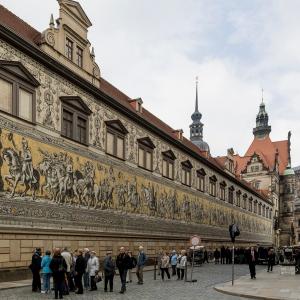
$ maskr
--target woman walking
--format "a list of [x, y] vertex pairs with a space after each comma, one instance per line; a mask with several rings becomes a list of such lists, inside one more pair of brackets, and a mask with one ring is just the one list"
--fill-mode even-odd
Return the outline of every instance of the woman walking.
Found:
[[52, 272], [49, 266], [52, 259], [50, 255], [51, 255], [51, 253], [48, 249], [45, 253], [45, 256], [43, 256], [41, 264], [43, 281], [43, 288], [41, 292], [42, 293], [49, 293], [50, 291], [50, 279]]
[[90, 291], [94, 291], [97, 290], [97, 287], [95, 278], [99, 271], [99, 261], [96, 255], [96, 253], [95, 251], [91, 251], [90, 253], [90, 257], [87, 263], [87, 270], [89, 274], [90, 278]]
[[186, 252], [187, 251], [183, 250], [181, 252], [181, 257], [179, 265], [180, 273], [180, 280], [183, 280], [184, 279], [185, 271], [187, 264], [187, 259]]
[[168, 254], [166, 253], [168, 252], [164, 252], [162, 257], [161, 260], [161, 277], [164, 282], [164, 273], [166, 273], [168, 278], [169, 279], [170, 279], [169, 268], [169, 263], [170, 259]]

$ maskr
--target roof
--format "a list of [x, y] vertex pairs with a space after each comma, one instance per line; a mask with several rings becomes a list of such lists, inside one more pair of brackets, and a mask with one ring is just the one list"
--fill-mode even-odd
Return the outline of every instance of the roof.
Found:
[[[104, 93], [112, 98], [120, 104], [125, 107], [133, 113], [138, 115], [146, 121], [162, 131], [173, 139], [179, 141], [176, 135], [174, 132], [175, 130], [160, 119], [144, 108], [142, 112], [137, 112], [130, 104], [131, 98], [125, 94], [102, 77], [100, 79], [100, 90]], [[0, 5], [0, 24], [3, 25], [26, 41], [35, 46], [39, 45], [41, 41], [42, 34], [24, 21], [8, 10], [4, 6]], [[222, 172], [224, 169], [220, 163], [213, 157], [209, 156], [207, 152], [201, 150], [187, 138], [183, 137], [184, 138], [180, 141], [183, 145], [202, 157], [207, 161], [213, 165]], [[248, 186], [254, 193], [258, 192], [250, 186], [246, 181], [240, 179], [236, 175], [235, 179], [239, 181], [242, 184]]]

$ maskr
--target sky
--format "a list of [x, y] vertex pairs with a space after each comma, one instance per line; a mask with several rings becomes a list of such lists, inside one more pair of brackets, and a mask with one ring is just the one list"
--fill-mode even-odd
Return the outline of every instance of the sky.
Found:
[[[185, 136], [189, 138], [189, 127], [195, 103], [195, 76], [199, 77], [199, 107], [204, 125], [204, 140], [208, 142], [213, 156], [225, 155], [228, 148], [232, 148], [241, 155], [245, 153], [253, 138], [252, 131], [264, 88], [264, 100], [272, 128], [271, 140], [285, 140], [290, 129], [292, 133], [292, 166], [300, 165], [300, 103], [298, 98], [300, 94], [300, 1], [296, 0], [227, 0], [81, 0], [80, 3], [93, 24], [89, 30], [88, 37], [95, 49], [96, 61], [100, 67], [102, 76], [132, 98], [142, 97], [145, 107], [175, 129], [183, 129]], [[0, 0], [0, 3], [41, 32], [48, 27], [51, 13], [58, 18], [58, 4], [56, 0]]]

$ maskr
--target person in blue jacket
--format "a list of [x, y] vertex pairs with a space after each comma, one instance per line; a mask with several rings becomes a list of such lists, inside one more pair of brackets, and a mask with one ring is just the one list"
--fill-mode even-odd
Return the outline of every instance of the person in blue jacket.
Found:
[[138, 279], [138, 284], [143, 284], [143, 269], [147, 260], [147, 257], [142, 246], [139, 246], [139, 252], [137, 258], [136, 274]]
[[178, 257], [176, 252], [177, 251], [173, 250], [171, 255], [170, 260], [172, 268], [172, 276], [176, 276], [176, 271], [177, 261], [177, 257]]
[[52, 259], [50, 255], [51, 255], [51, 253], [48, 249], [45, 253], [45, 257], [44, 255], [41, 262], [42, 273], [43, 279], [43, 291], [42, 289], [41, 293], [49, 293], [50, 291], [50, 279], [52, 272], [49, 266]]

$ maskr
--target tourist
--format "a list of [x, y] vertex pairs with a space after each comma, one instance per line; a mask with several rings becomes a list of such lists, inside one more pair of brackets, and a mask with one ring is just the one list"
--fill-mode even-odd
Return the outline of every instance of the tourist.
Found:
[[71, 279], [71, 274], [70, 274], [72, 263], [73, 262], [72, 259], [71, 253], [69, 252], [67, 247], [65, 247], [61, 253], [61, 254], [65, 261], [67, 265], [67, 270], [66, 274], [67, 276], [67, 280], [65, 282], [64, 290], [64, 294], [68, 295], [70, 290], [71, 284], [72, 286]]
[[273, 248], [271, 248], [268, 252], [268, 268], [267, 272], [271, 271], [271, 272], [273, 271], [273, 267], [275, 264], [275, 253]]
[[97, 290], [96, 279], [96, 275], [98, 275], [99, 269], [99, 260], [97, 256], [95, 251], [91, 251], [90, 253], [90, 257], [87, 263], [87, 272], [89, 273], [90, 279], [90, 291], [94, 291]]
[[175, 276], [176, 274], [177, 259], [177, 255], [176, 250], [173, 250], [172, 253], [170, 261], [171, 261], [172, 272], [172, 276]]
[[76, 288], [75, 283], [75, 267], [77, 255], [77, 251], [78, 251], [77, 249], [71, 254], [72, 258], [72, 263], [70, 269], [70, 277], [69, 288], [71, 292], [75, 292]]
[[41, 263], [42, 258], [41, 257], [41, 250], [40, 248], [36, 248], [32, 256], [32, 261], [29, 267], [31, 269], [32, 273], [32, 291], [35, 292], [41, 291], [41, 281], [40, 277]]
[[170, 259], [167, 253], [168, 252], [163, 252], [163, 255], [161, 259], [161, 277], [164, 282], [164, 273], [166, 273], [168, 278], [169, 279], [170, 279], [169, 268], [169, 263]]
[[113, 292], [113, 283], [115, 272], [115, 263], [112, 258], [112, 251], [107, 251], [106, 256], [104, 260], [103, 266], [104, 272], [104, 291], [107, 292], [107, 287], [109, 281], [110, 292]]
[[180, 268], [180, 264], [182, 256], [181, 252], [180, 252], [177, 258], [177, 263], [176, 267], [177, 275], [177, 280], [180, 280], [181, 269]]
[[185, 270], [187, 265], [187, 259], [186, 250], [182, 250], [181, 253], [181, 258], [179, 266], [180, 272], [180, 280], [183, 280], [185, 274]]
[[88, 248], [84, 248], [83, 256], [85, 261], [85, 271], [83, 276], [84, 286], [85, 289], [88, 290], [90, 286], [89, 277], [89, 273], [87, 271], [87, 263], [90, 257], [90, 250]]
[[206, 249], [204, 249], [204, 259], [203, 263], [205, 263], [205, 262], [209, 263], [208, 258], [208, 253]]
[[121, 288], [120, 293], [122, 293], [123, 294], [126, 290], [126, 277], [128, 268], [130, 264], [130, 260], [129, 256], [125, 253], [125, 248], [123, 247], [122, 246], [116, 260], [116, 265], [119, 271], [119, 273], [121, 281]]
[[143, 284], [143, 271], [147, 258], [145, 252], [144, 254], [143, 246], [139, 246], [139, 252], [137, 258], [136, 273], [138, 280], [138, 284]]
[[161, 248], [158, 253], [156, 261], [157, 261], [158, 272], [158, 276], [160, 276], [161, 262], [161, 260], [163, 255], [163, 251]]
[[50, 291], [50, 280], [52, 272], [49, 266], [51, 261], [51, 251], [47, 250], [44, 255], [41, 262], [42, 273], [43, 281], [43, 288], [41, 292], [42, 293], [49, 293]]
[[54, 250], [54, 254], [49, 266], [52, 272], [53, 276], [55, 295], [55, 299], [58, 299], [58, 294], [60, 299], [64, 298], [63, 297], [64, 283], [67, 269], [67, 265], [64, 259], [61, 254], [61, 252], [59, 248], [55, 248]]
[[251, 247], [249, 251], [248, 252], [248, 261], [250, 273], [251, 279], [256, 279], [256, 267], [255, 267], [257, 260], [257, 255], [258, 257], [257, 251], [253, 248], [255, 247]]
[[214, 254], [215, 264], [219, 264], [220, 262], [220, 255], [221, 255], [219, 250], [217, 248], [214, 252]]
[[83, 252], [80, 248], [77, 252], [77, 256], [75, 266], [75, 281], [76, 287], [77, 289], [76, 294], [83, 294], [82, 278], [84, 273], [85, 273], [86, 267], [86, 265], [85, 260], [83, 256]]
[[128, 255], [130, 259], [130, 263], [128, 267], [127, 277], [126, 279], [126, 283], [131, 283], [132, 281], [132, 269], [136, 267], [137, 265], [137, 261], [135, 257], [133, 256], [131, 251], [126, 252]]

